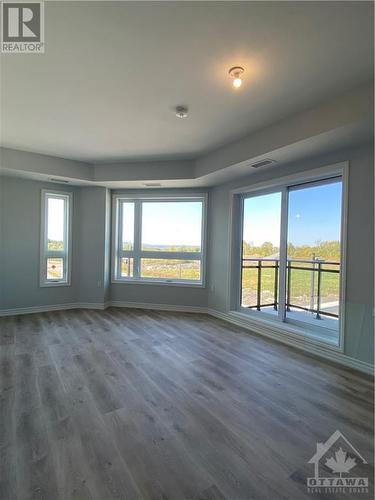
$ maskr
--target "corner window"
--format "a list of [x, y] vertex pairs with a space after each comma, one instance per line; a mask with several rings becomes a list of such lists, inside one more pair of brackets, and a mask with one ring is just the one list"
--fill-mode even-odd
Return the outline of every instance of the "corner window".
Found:
[[197, 285], [204, 285], [204, 235], [206, 204], [206, 195], [187, 197], [170, 197], [130, 198], [117, 194], [114, 198], [114, 232], [112, 267], [112, 281], [127, 282], [131, 281], [163, 283], [175, 283]]
[[40, 267], [40, 286], [70, 285], [70, 258], [71, 236], [71, 222], [72, 194], [53, 191], [43, 190], [41, 204], [41, 244]]

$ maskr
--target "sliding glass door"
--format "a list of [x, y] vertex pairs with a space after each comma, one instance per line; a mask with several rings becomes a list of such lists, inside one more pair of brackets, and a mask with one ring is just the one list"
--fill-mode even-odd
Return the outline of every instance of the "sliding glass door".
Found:
[[342, 258], [341, 253], [342, 211], [342, 176], [333, 177], [299, 184], [287, 185], [269, 192], [242, 195], [242, 237], [240, 307], [258, 315], [297, 325], [319, 340], [338, 345], [341, 308], [340, 298]]
[[242, 266], [241, 271], [242, 284], [241, 289], [241, 305], [248, 308], [273, 314], [278, 310], [278, 286], [280, 238], [281, 191], [243, 199], [243, 210]]
[[342, 184], [341, 179], [334, 179], [296, 186], [289, 189], [288, 198], [287, 286], [286, 317], [307, 323], [315, 327], [323, 327], [337, 331], [340, 308], [341, 231], [341, 214]]

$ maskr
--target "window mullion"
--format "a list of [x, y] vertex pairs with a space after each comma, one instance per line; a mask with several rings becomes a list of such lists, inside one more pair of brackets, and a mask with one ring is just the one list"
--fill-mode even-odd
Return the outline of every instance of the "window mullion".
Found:
[[279, 298], [278, 317], [281, 321], [285, 321], [286, 292], [287, 266], [287, 236], [288, 214], [288, 188], [283, 188], [281, 192], [282, 193], [281, 204], [280, 238], [279, 267]]
[[142, 223], [142, 200], [135, 200], [134, 227], [134, 259], [133, 266], [134, 278], [140, 278], [141, 254], [141, 245]]
[[119, 279], [121, 276], [121, 256], [123, 248], [122, 246], [123, 236], [122, 234], [123, 230], [123, 202], [119, 201], [116, 207], [117, 213], [117, 245], [116, 268], [116, 274]]
[[49, 258], [66, 258], [67, 256], [67, 252], [64, 250], [47, 250], [45, 253], [48, 259]]

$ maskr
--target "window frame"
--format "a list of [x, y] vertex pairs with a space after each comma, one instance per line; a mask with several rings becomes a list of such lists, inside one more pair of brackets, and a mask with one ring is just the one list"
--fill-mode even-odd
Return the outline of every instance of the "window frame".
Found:
[[[41, 189], [41, 221], [40, 244], [40, 287], [71, 286], [71, 274], [72, 222], [73, 194], [72, 192], [45, 189]], [[48, 250], [48, 198], [64, 199], [64, 250]], [[48, 258], [55, 258], [63, 258], [64, 266], [64, 273], [62, 279], [47, 279], [47, 264]]]
[[[206, 255], [207, 207], [208, 193], [172, 194], [151, 194], [113, 194], [112, 199], [112, 237], [111, 282], [114, 283], [160, 285], [192, 287], [204, 288], [206, 285]], [[145, 202], [202, 202], [201, 239], [201, 252], [181, 252], [142, 250], [142, 243], [141, 239], [142, 227], [142, 204]], [[149, 278], [140, 276], [140, 266], [142, 258], [147, 258], [175, 260], [199, 260], [201, 264], [201, 271], [200, 280], [190, 280], [170, 278]], [[121, 234], [122, 222], [122, 214], [121, 205], [123, 202], [134, 203], [134, 227], [133, 250], [122, 250], [121, 246], [122, 232]], [[121, 277], [120, 272], [121, 258], [133, 258], [133, 263], [134, 277]]]
[[[228, 308], [231, 312], [267, 325], [278, 325], [281, 331], [285, 331], [293, 337], [304, 338], [304, 342], [321, 345], [326, 348], [342, 352], [344, 348], [345, 316], [346, 266], [348, 191], [349, 163], [346, 161], [282, 177], [240, 188], [235, 189], [230, 192], [231, 201], [229, 254], [228, 255]], [[340, 289], [340, 314], [338, 332], [338, 345], [322, 341], [313, 336], [322, 330], [315, 329], [304, 322], [296, 320], [286, 319], [284, 308], [286, 290], [284, 290], [281, 281], [281, 275], [285, 275], [283, 279], [286, 283], [286, 272], [284, 262], [286, 258], [288, 213], [288, 191], [301, 185], [314, 182], [319, 182], [331, 179], [335, 177], [341, 177], [342, 187], [341, 210], [341, 256]], [[241, 277], [243, 218], [243, 200], [248, 197], [272, 193], [277, 191], [281, 192], [282, 197], [281, 214], [281, 234], [280, 257], [282, 269], [280, 267], [279, 302], [280, 306], [277, 315], [266, 317], [261, 312], [241, 307]]]

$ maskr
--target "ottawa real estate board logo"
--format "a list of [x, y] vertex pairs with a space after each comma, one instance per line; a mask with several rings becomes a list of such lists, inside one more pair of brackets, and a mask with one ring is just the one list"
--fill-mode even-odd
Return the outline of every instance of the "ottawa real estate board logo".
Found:
[[324, 443], [317, 443], [317, 448], [315, 453], [308, 463], [314, 465], [314, 477], [307, 477], [307, 488], [309, 493], [316, 494], [334, 494], [341, 493], [350, 495], [355, 494], [368, 493], [369, 480], [367, 476], [369, 466], [366, 461], [356, 448], [352, 445], [340, 431], [336, 430]]
[[44, 53], [44, 2], [14, 2], [1, 1], [1, 52], [6, 53], [13, 54], [17, 53], [26, 54]]

